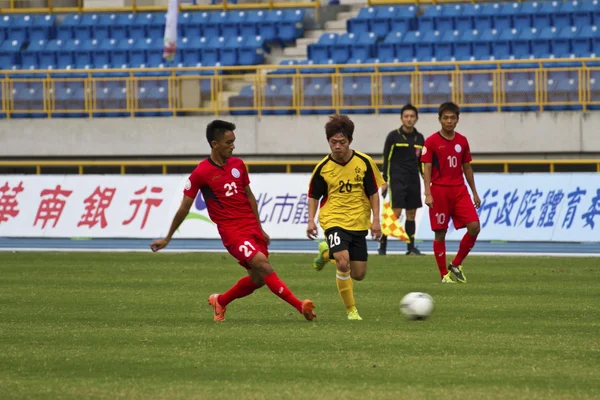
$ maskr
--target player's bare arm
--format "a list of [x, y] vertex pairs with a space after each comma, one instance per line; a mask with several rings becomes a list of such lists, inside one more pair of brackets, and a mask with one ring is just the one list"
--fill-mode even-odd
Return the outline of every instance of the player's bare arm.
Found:
[[481, 204], [481, 201], [478, 195], [476, 188], [474, 179], [474, 175], [472, 167], [470, 163], [463, 163], [462, 166], [463, 172], [470, 188], [473, 194], [473, 199], [475, 207], [479, 208]]
[[313, 198], [308, 198], [308, 220], [307, 233], [307, 237], [312, 240], [316, 239], [318, 236], [318, 230], [315, 221], [316, 214], [318, 206], [318, 200]]
[[425, 203], [428, 207], [432, 207], [433, 203], [433, 198], [432, 198], [430, 185], [431, 183], [432, 163], [423, 163], [423, 176], [425, 196]]
[[167, 247], [168, 243], [171, 241], [172, 237], [181, 224], [185, 219], [188, 214], [191, 207], [194, 201], [194, 199], [184, 195], [183, 199], [177, 212], [174, 217], [168, 234], [165, 238], [156, 240], [151, 243], [150, 247], [154, 253], [155, 252]]
[[257, 220], [267, 244], [268, 246], [270, 243], [270, 238], [269, 236], [264, 230], [261, 223], [256, 199], [249, 185], [244, 187], [244, 189], [251, 206], [251, 208]]
[[371, 232], [372, 236], [376, 239], [380, 238], [382, 234], [381, 229], [380, 214], [381, 216], [380, 209], [380, 202], [379, 193], [377, 192], [372, 195], [369, 198], [373, 215], [373, 218], [371, 228]]

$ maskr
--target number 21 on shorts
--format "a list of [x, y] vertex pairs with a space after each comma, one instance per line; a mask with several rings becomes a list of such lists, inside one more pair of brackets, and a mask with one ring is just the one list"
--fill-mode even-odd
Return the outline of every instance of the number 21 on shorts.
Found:
[[333, 232], [328, 235], [329, 245], [330, 248], [334, 247], [340, 244], [341, 242], [341, 240], [339, 236], [338, 237], [338, 232]]
[[256, 249], [252, 244], [252, 243], [246, 240], [243, 244], [239, 246], [239, 251], [243, 253], [244, 257], [249, 257], [252, 255], [252, 251], [255, 251]]

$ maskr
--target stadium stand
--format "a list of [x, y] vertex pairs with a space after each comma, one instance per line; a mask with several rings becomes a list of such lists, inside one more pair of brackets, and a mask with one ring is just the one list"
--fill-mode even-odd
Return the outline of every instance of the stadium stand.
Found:
[[[180, 12], [178, 54], [171, 64], [162, 60], [165, 14], [154, 12], [128, 13], [73, 13], [65, 15], [9, 14], [0, 17], [0, 69], [5, 70], [1, 91], [4, 95], [1, 116], [21, 117], [142, 116], [175, 115], [187, 111], [178, 94], [182, 85], [173, 83], [173, 78], [197, 82], [200, 96], [211, 99], [212, 105], [204, 111], [224, 110], [234, 114], [317, 114], [340, 110], [351, 113], [396, 112], [407, 100], [420, 105], [424, 112], [431, 111], [438, 102], [451, 99], [461, 103], [466, 111], [508, 111], [584, 109], [600, 109], [600, 60], [596, 60], [600, 42], [600, 6], [597, 0], [573, 0], [569, 1], [443, 4], [421, 7], [417, 5], [391, 5], [361, 8], [356, 17], [347, 20], [347, 33], [325, 32], [315, 43], [308, 46], [308, 58], [304, 60], [283, 60], [279, 67], [251, 69], [262, 64], [271, 47], [291, 45], [304, 34], [304, 9], [209, 11]], [[225, 97], [223, 83], [233, 74], [244, 74], [225, 67], [245, 66], [257, 76]], [[54, 70], [93, 70], [87, 73]], [[40, 70], [51, 71], [50, 80]]]

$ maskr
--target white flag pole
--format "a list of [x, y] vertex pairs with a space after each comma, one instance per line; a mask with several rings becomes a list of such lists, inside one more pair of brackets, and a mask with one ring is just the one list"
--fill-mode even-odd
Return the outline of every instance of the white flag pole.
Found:
[[169, 0], [167, 13], [165, 30], [164, 39], [163, 58], [169, 61], [173, 60], [176, 54], [178, 17], [179, 7], [179, 0]]

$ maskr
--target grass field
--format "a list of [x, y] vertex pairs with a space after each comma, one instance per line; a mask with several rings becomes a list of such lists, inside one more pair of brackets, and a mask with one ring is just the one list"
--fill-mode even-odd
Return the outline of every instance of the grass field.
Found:
[[[85, 253], [0, 253], [0, 398], [5, 399], [283, 399], [583, 399], [600, 398], [600, 266], [595, 258], [470, 257], [464, 265], [470, 283], [463, 285], [440, 285], [432, 257], [372, 256], [366, 281], [355, 283], [356, 302], [364, 321], [347, 321], [337, 293], [332, 264], [319, 274], [311, 269], [311, 255], [274, 254], [271, 259], [279, 275], [300, 298], [311, 298], [316, 304], [317, 322], [308, 322], [265, 288], [228, 306], [227, 322], [215, 323], [205, 299], [212, 293], [224, 291], [245, 273], [227, 254], [189, 253], [185, 254]], [[426, 291], [436, 299], [436, 308], [429, 321], [404, 321], [398, 309], [399, 300], [408, 291]]]

